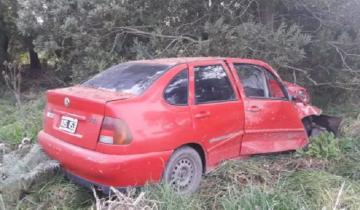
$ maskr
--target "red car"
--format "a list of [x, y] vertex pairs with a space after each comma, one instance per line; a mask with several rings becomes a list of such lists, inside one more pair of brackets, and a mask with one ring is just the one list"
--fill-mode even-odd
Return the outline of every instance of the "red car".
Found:
[[142, 186], [148, 182], [166, 182], [180, 193], [192, 193], [198, 188], [202, 174], [212, 170], [222, 161], [252, 154], [269, 153], [299, 149], [307, 145], [309, 135], [322, 129], [336, 132], [339, 120], [321, 114], [321, 110], [309, 104], [310, 98], [306, 90], [302, 87], [283, 81], [272, 67], [262, 61], [236, 58], [200, 57], [202, 58], [174, 58], [126, 62], [112, 67], [80, 85], [48, 91], [43, 130], [39, 132], [38, 139], [46, 153], [60, 162], [64, 170], [70, 178], [88, 186], [92, 185], [104, 191], [110, 186], [121, 188], [131, 186]]

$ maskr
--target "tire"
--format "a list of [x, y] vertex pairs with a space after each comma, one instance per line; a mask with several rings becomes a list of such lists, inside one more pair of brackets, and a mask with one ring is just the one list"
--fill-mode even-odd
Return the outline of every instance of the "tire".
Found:
[[203, 168], [201, 159], [198, 153], [192, 148], [188, 146], [186, 146], [178, 149], [173, 153], [168, 162], [165, 169], [163, 176], [163, 182], [169, 185], [173, 190], [179, 194], [189, 194], [193, 193], [198, 190], [200, 183], [202, 175]]
[[315, 137], [321, 135], [323, 133], [327, 132], [327, 129], [323, 127], [319, 126], [314, 127], [312, 128], [310, 136], [313, 137]]

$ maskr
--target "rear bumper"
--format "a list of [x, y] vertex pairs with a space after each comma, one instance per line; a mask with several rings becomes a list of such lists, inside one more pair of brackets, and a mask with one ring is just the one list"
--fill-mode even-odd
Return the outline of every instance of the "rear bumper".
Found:
[[171, 155], [172, 151], [155, 152], [142, 154], [120, 155], [106, 154], [76, 146], [63, 141], [52, 136], [41, 130], [38, 135], [38, 141], [47, 154], [54, 159], [58, 160], [65, 171], [88, 182], [98, 186], [111, 186], [118, 187], [141, 186], [145, 185], [148, 182], [158, 182], [161, 178], [162, 173], [167, 161]]

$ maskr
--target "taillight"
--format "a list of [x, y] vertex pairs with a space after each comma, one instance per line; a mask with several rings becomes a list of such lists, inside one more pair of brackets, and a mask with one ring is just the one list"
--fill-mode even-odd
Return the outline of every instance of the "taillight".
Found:
[[130, 131], [128, 127], [124, 121], [120, 119], [109, 117], [105, 117], [102, 124], [100, 132], [99, 141], [99, 142], [107, 144], [116, 144], [121, 145], [128, 144], [131, 142], [132, 138]]

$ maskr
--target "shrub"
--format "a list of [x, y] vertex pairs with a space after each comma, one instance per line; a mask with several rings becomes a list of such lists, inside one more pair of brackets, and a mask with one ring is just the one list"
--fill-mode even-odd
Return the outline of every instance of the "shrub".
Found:
[[309, 157], [321, 158], [329, 160], [332, 159], [338, 160], [341, 156], [341, 152], [339, 144], [339, 139], [335, 138], [334, 134], [327, 132], [326, 132], [314, 137], [310, 138], [310, 142], [308, 146], [304, 149], [300, 149], [297, 153], [302, 156]]

